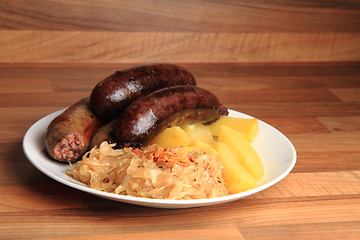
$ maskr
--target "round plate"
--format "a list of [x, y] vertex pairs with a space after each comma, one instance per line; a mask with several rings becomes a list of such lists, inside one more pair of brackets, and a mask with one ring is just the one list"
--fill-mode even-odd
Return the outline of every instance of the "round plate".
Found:
[[[65, 110], [61, 110], [48, 115], [32, 125], [25, 134], [23, 141], [23, 147], [25, 154], [31, 163], [44, 174], [61, 183], [76, 189], [105, 198], [117, 201], [144, 206], [162, 208], [187, 208], [204, 206], [218, 204], [232, 201], [240, 199], [261, 191], [277, 183], [290, 173], [296, 162], [296, 152], [292, 143], [283, 134], [273, 127], [259, 120], [259, 132], [252, 145], [262, 160], [265, 168], [265, 175], [263, 179], [259, 181], [254, 189], [239, 193], [215, 198], [191, 200], [175, 200], [153, 199], [127, 196], [108, 193], [92, 189], [84, 184], [73, 179], [65, 174], [66, 169], [70, 168], [70, 165], [58, 162], [49, 158], [46, 152], [45, 145], [45, 136], [47, 127], [52, 120]], [[236, 111], [230, 110], [228, 116], [243, 118], [253, 118], [250, 116]]]

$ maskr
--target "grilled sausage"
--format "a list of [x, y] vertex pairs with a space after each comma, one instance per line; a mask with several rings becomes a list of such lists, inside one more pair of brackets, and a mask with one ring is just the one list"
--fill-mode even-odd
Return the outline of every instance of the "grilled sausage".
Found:
[[101, 119], [90, 109], [89, 98], [84, 98], [70, 107], [65, 111], [54, 119], [48, 126], [46, 136], [46, 147], [48, 152], [51, 157], [61, 162], [73, 162], [80, 158], [87, 150], [89, 146], [92, 135], [98, 130], [103, 123]]
[[204, 89], [194, 86], [177, 86], [158, 90], [133, 102], [123, 113], [115, 125], [114, 134], [116, 143], [118, 148], [127, 147], [140, 147], [144, 145], [149, 141], [157, 134], [164, 129], [171, 126], [179, 125], [184, 123], [203, 122], [208, 122], [217, 120], [221, 114], [227, 114], [227, 109], [221, 105], [216, 96]]
[[114, 136], [113, 138], [114, 127], [117, 120], [117, 118], [115, 118], [103, 126], [95, 132], [91, 140], [89, 148], [97, 147], [101, 146], [100, 145], [103, 141], [107, 141], [109, 143], [115, 143]]
[[167, 64], [153, 64], [137, 66], [119, 71], [117, 71], [100, 82], [93, 88], [90, 97], [91, 108], [101, 117], [107, 119], [112, 119], [118, 116], [131, 102], [140, 97], [162, 88], [179, 85], [196, 85], [196, 81], [192, 74], [183, 68], [183, 67], [172, 64]]

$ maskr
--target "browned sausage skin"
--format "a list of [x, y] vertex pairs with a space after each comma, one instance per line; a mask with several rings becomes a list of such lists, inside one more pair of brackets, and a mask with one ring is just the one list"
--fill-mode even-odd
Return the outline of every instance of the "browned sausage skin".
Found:
[[47, 128], [46, 139], [46, 147], [48, 152], [51, 157], [61, 162], [73, 162], [77, 160], [87, 151], [93, 134], [99, 129], [103, 122], [90, 108], [89, 102], [89, 98], [84, 98], [70, 107], [52, 121]]
[[103, 126], [95, 132], [91, 140], [89, 148], [97, 147], [101, 146], [100, 145], [103, 141], [107, 141], [109, 143], [115, 143], [114, 136], [113, 137], [114, 127], [116, 122], [118, 118], [115, 118]]
[[149, 141], [162, 130], [168, 127], [185, 123], [200, 122], [208, 122], [217, 120], [221, 114], [227, 114], [227, 109], [221, 105], [216, 96], [204, 89], [194, 86], [175, 86], [158, 90], [133, 102], [123, 113], [115, 125], [114, 134], [116, 143], [118, 148], [127, 147], [141, 147]]
[[196, 81], [192, 74], [182, 67], [177, 65], [164, 63], [159, 63], [157, 64], [151, 64], [132, 67], [121, 71], [117, 71], [97, 84], [91, 92], [90, 99], [91, 108], [101, 117], [107, 119], [112, 119], [120, 115], [123, 110], [136, 99], [159, 89], [179, 85], [196, 85]]

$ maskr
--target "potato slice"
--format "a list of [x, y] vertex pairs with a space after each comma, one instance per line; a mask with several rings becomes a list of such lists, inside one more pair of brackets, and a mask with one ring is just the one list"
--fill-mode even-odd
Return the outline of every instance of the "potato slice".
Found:
[[179, 151], [184, 153], [196, 151], [201, 152], [211, 153], [212, 147], [212, 145], [205, 143], [199, 140], [195, 140], [191, 142], [189, 146], [184, 147]]
[[255, 180], [259, 180], [263, 178], [265, 173], [263, 164], [259, 156], [244, 135], [233, 129], [224, 125], [220, 127], [218, 139], [219, 142], [226, 143], [236, 154], [238, 158], [240, 163], [255, 179]]
[[194, 148], [197, 152], [198, 151], [210, 152], [210, 150], [212, 147], [212, 145], [197, 139], [193, 140], [192, 140], [189, 146]]
[[224, 172], [223, 177], [225, 182], [228, 186], [229, 192], [233, 194], [245, 191], [251, 189], [256, 185], [256, 181], [239, 162], [238, 158], [236, 154], [227, 144], [219, 142], [213, 145], [213, 152], [222, 162], [224, 166]]
[[221, 126], [228, 126], [245, 135], [245, 136], [249, 141], [253, 141], [257, 135], [258, 133], [258, 119], [237, 118], [228, 116], [222, 115], [217, 121], [209, 125], [213, 136], [218, 136], [220, 129]]
[[191, 141], [190, 137], [186, 134], [184, 130], [183, 130], [178, 126], [173, 126], [175, 127], [171, 127], [167, 128], [161, 132], [151, 140], [148, 144], [149, 145], [156, 144], [160, 146], [161, 147], [167, 148], [174, 147], [183, 146], [185, 147], [189, 145]]
[[193, 140], [191, 141], [199, 140], [205, 143], [209, 144], [213, 144], [214, 141], [211, 130], [209, 125], [205, 125], [201, 123], [197, 123], [195, 124], [184, 124], [180, 126], [190, 137]]

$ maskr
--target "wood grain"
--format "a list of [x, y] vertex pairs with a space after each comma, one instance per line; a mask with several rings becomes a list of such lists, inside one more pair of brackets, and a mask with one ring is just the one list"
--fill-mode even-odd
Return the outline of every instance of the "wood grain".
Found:
[[139, 0], [133, 1], [101, 0], [79, 1], [61, 0], [57, 1], [47, 0], [30, 4], [22, 0], [2, 0], [0, 4], [0, 63], [133, 63], [162, 61], [186, 63], [249, 62], [305, 62], [360, 61], [359, 45], [360, 39], [360, 4], [354, 0], [314, 1], [304, 1], [224, 0], [169, 1], [157, 0], [153, 1]]
[[[257, 0], [195, 0], [191, 1], [137, 0], [45, 0], [41, 1], [1, 0], [0, 5], [0, 225], [0, 239], [62, 239], [66, 240], [85, 239], [255, 239], [360, 239], [360, 53], [360, 2], [355, 0], [309, 1]], [[95, 84], [115, 71], [129, 66], [148, 62], [168, 62], [179, 63], [191, 71], [197, 79], [198, 85], [211, 91], [229, 108], [254, 116], [270, 124], [286, 135], [296, 147], [298, 160], [293, 171], [281, 182], [255, 195], [230, 203], [200, 208], [170, 210], [141, 207], [112, 201], [89, 195], [63, 185], [47, 177], [31, 165], [22, 151], [22, 139], [28, 128], [39, 119], [53, 112], [69, 106], [80, 98], [88, 95]]]
[[67, 31], [38, 31], [28, 30], [20, 31], [2, 30], [0, 36], [0, 62], [19, 63], [23, 62], [28, 63], [129, 63], [154, 62], [175, 62], [182, 63], [189, 62], [193, 63], [202, 62], [295, 62], [332, 61], [358, 61], [360, 57], [358, 45], [360, 41], [360, 34], [354, 33], [243, 33], [214, 33], [180, 32], [91, 32]]
[[170, 210], [141, 207], [112, 201], [93, 196], [65, 186], [49, 178], [36, 169], [26, 158], [22, 149], [22, 139], [26, 131], [34, 122], [50, 113], [68, 106], [83, 96], [87, 96], [96, 83], [114, 71], [132, 65], [127, 64], [6, 64], [0, 65], [0, 213], [0, 239], [62, 239], [66, 240], [85, 239], [240, 239], [359, 239], [360, 209], [360, 131], [359, 127], [360, 111], [360, 101], [357, 94], [360, 87], [360, 63], [322, 63], [262, 64], [212, 63], [184, 64], [196, 77], [200, 86], [208, 89], [217, 94], [224, 104], [235, 110], [253, 115], [275, 127], [287, 136], [296, 147], [298, 158], [295, 168], [288, 176], [277, 184], [259, 193], [237, 201], [219, 205], [199, 208]]
[[207, 1], [202, 0], [186, 1], [167, 1], [157, 0], [149, 2], [145, 0], [130, 1], [102, 0], [82, 0], [74, 2], [70, 0], [33, 2], [33, 4], [27, 4], [22, 0], [2, 0], [0, 7], [0, 29], [27, 30], [41, 30], [102, 31], [115, 31], [126, 32], [130, 31], [189, 32], [252, 32], [301, 32], [359, 32], [359, 14], [360, 4], [356, 1], [347, 0], [341, 1], [283, 1], [279, 0], [271, 1], [258, 0], [250, 1], [221, 0]]
[[240, 228], [242, 233], [245, 238], [254, 239], [299, 239], [320, 240], [335, 239], [354, 240], [358, 239], [359, 233], [358, 224], [359, 226], [360, 222], [345, 222], [343, 223], [327, 223], [323, 224], [321, 223], [303, 224], [285, 225], [274, 228], [271, 226], [265, 226], [248, 228]]
[[[240, 240], [244, 239], [239, 231], [236, 227], [228, 228], [215, 228], [211, 230], [205, 229], [199, 229], [179, 231], [173, 231], [151, 232], [147, 233], [146, 239], [151, 240], [161, 240], [174, 239], [181, 235], [184, 239], [195, 240], [219, 239], [230, 240], [236, 239]], [[119, 239], [136, 240], [140, 240], [144, 239], [144, 235], [141, 233], [126, 233], [128, 234], [105, 235], [101, 235], [89, 236], [81, 237], [81, 240], [92, 240], [101, 239], [106, 240]], [[45, 239], [48, 240], [65, 240], [74, 239], [71, 237], [67, 238]]]

